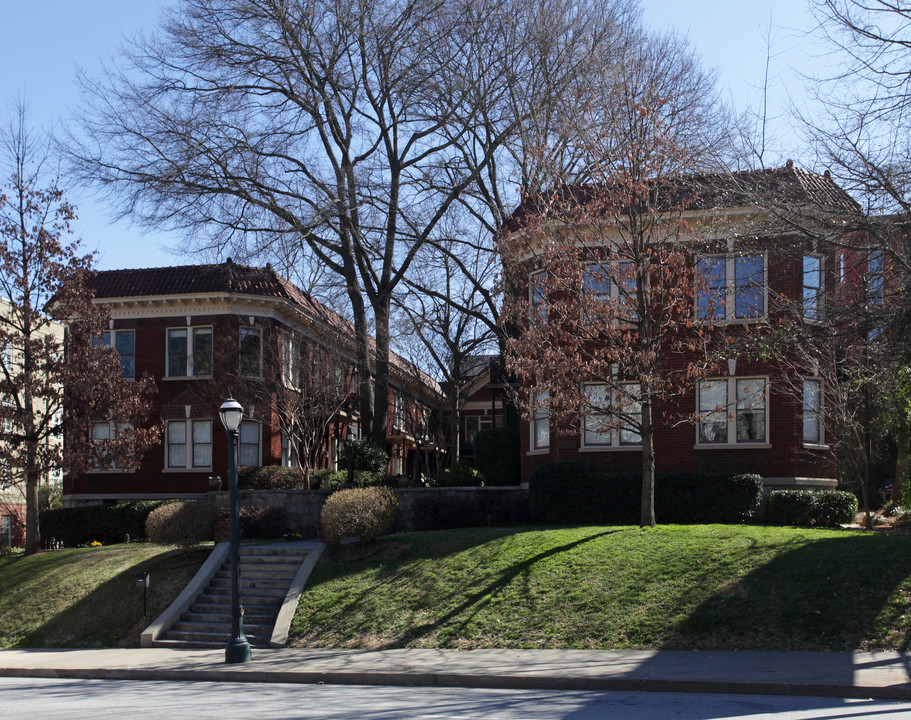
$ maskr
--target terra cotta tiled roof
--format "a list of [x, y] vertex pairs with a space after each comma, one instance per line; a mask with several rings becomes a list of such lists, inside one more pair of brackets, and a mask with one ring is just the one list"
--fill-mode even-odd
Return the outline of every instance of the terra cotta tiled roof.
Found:
[[[860, 212], [859, 204], [831, 178], [828, 171], [821, 175], [798, 167], [790, 159], [784, 167], [727, 173], [685, 175], [652, 181], [650, 187], [657, 194], [653, 201], [658, 209], [703, 210], [744, 207], [805, 209], [809, 207], [830, 212], [853, 213]], [[583, 185], [567, 185], [548, 194], [526, 197], [507, 222], [504, 230], [515, 230], [522, 226], [527, 218], [569, 207], [575, 207], [600, 201], [611, 196], [611, 183]]]

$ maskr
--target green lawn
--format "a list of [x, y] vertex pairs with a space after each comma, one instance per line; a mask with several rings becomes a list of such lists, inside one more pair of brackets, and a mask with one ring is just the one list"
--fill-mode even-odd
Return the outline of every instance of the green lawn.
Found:
[[908, 649], [911, 636], [911, 537], [837, 530], [712, 525], [706, 526], [661, 526], [655, 529], [589, 527], [550, 529], [474, 529], [404, 535], [387, 541], [380, 552], [361, 561], [324, 561], [311, 578], [292, 625], [292, 645], [320, 647], [427, 647], [614, 648], [828, 650]]
[[211, 548], [199, 551], [189, 556], [148, 543], [103, 547], [51, 551], [28, 557], [17, 555], [0, 558], [0, 647], [58, 647], [139, 646], [139, 634], [144, 627], [142, 590], [135, 587], [135, 572], [150, 572], [150, 587], [148, 593], [148, 613], [153, 619], [166, 608], [193, 577]]

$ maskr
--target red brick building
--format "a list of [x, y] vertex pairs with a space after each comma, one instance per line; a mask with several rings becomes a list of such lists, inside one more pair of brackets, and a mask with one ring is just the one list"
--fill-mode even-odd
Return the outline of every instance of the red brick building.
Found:
[[[796, 223], [785, 221], [784, 208], [800, 208], [807, 223], [822, 221], [827, 210], [858, 212], [857, 204], [828, 177], [801, 170], [790, 162], [781, 169], [681, 179], [669, 192], [677, 194], [667, 202], [682, 202], [683, 228], [678, 243], [699, 239], [701, 250], [691, 257], [712, 279], [705, 291], [717, 300], [712, 309], [715, 326], [732, 335], [775, 323], [777, 315], [788, 308], [808, 327], [822, 328], [828, 321], [824, 300], [827, 290], [841, 282], [837, 243], [820, 242]], [[760, 473], [767, 489], [802, 487], [836, 487], [837, 475], [827, 424], [821, 373], [807, 373], [796, 381], [782, 377], [780, 363], [763, 361], [746, 354], [727, 358], [713, 375], [697, 382], [687, 394], [654, 406], [654, 417], [691, 417], [692, 421], [662, 426], [654, 433], [656, 472]], [[617, 427], [600, 432], [590, 413], [581, 417], [574, 432], [552, 433], [546, 411], [521, 421], [520, 432], [523, 481], [527, 481], [534, 469], [547, 461], [580, 459], [602, 472], [640, 472], [642, 464], [642, 443], [637, 433]], [[542, 300], [533, 281], [534, 273], [547, 271], [530, 251], [525, 261], [529, 283], [526, 290], [531, 313]], [[522, 232], [522, 219], [535, 215], [536, 207], [527, 203], [517, 210], [511, 230]], [[680, 369], [688, 360], [685, 354], [661, 360], [666, 370]], [[703, 297], [693, 301], [693, 319], [697, 322]], [[598, 285], [583, 277], [583, 293]], [[800, 353], [800, 347], [791, 347], [787, 352]], [[602, 242], [611, 242], [607, 231]]]
[[[162, 424], [162, 442], [144, 455], [137, 469], [97, 470], [64, 479], [64, 504], [69, 505], [149, 499], [199, 497], [213, 488], [211, 478], [227, 479], [228, 448], [226, 435], [218, 417], [218, 407], [231, 394], [243, 404], [247, 413], [239, 434], [240, 465], [298, 465], [298, 448], [291, 442], [273, 402], [269, 401], [270, 388], [308, 380], [313, 373], [319, 373], [319, 384], [336, 386], [337, 407], [332, 411], [332, 419], [314, 454], [316, 468], [334, 468], [340, 443], [351, 433], [358, 434], [357, 397], [353, 328], [347, 320], [316, 301], [270, 268], [243, 267], [228, 260], [223, 264], [98, 272], [92, 281], [95, 302], [107, 306], [111, 316], [110, 329], [103, 340], [120, 352], [124, 377], [153, 377], [158, 390], [149, 422]], [[439, 400], [439, 388], [396, 356], [392, 358], [388, 435], [391, 473], [407, 472], [415, 440], [413, 427], [404, 427], [404, 416], [420, 417], [426, 433], [429, 417]], [[97, 422], [92, 431], [99, 440], [118, 430], [109, 423]]]

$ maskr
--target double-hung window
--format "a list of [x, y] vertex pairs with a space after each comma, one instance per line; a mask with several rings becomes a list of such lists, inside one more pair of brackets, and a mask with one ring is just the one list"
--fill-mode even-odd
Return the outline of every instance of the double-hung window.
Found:
[[0, 546], [6, 547], [10, 547], [12, 543], [12, 515], [2, 515], [0, 518]]
[[472, 447], [476, 434], [482, 430], [493, 428], [493, 423], [490, 416], [480, 416], [474, 415], [465, 417], [465, 440], [468, 447]]
[[637, 383], [620, 383], [613, 392], [606, 383], [592, 383], [583, 385], [587, 406], [582, 417], [582, 446], [586, 448], [602, 448], [641, 445], [641, 437], [637, 429], [641, 423], [641, 410], [640, 387]]
[[135, 377], [135, 330], [112, 330], [102, 333], [101, 342], [106, 348], [114, 348], [120, 357], [121, 363], [121, 377]]
[[765, 254], [759, 254], [702, 258], [697, 262], [696, 269], [700, 284], [697, 295], [696, 306], [697, 318], [701, 320], [729, 321], [757, 319], [766, 316], [766, 283]]
[[549, 410], [547, 405], [547, 401], [549, 397], [549, 391], [533, 393], [532, 398], [533, 408], [531, 424], [531, 450], [544, 450], [549, 448], [550, 442], [549, 417]]
[[[635, 265], [631, 262], [624, 262], [611, 265], [599, 263], [587, 263], [584, 268], [582, 289], [584, 293], [582, 319], [584, 324], [591, 324], [606, 316], [629, 322], [634, 321], [637, 317], [637, 291]], [[599, 307], [611, 303], [616, 304], [618, 310], [608, 315]]]
[[722, 378], [699, 382], [697, 394], [698, 425], [697, 440], [699, 445], [742, 444], [766, 443], [767, 439], [767, 379], [762, 377], [745, 378]]
[[822, 384], [820, 379], [807, 378], [803, 382], [803, 443], [810, 445], [819, 445], [823, 443], [822, 409]]
[[188, 327], [186, 328], [172, 328], [167, 330], [167, 377], [188, 377], [211, 376], [213, 366], [212, 343], [212, 327]]
[[259, 423], [245, 420], [241, 422], [239, 430], [239, 465], [244, 466], [258, 466], [261, 464], [260, 457], [260, 436], [261, 428]]
[[884, 257], [881, 250], [871, 250], [868, 255], [867, 282], [867, 300], [870, 305], [881, 305], [884, 300]]
[[803, 259], [802, 313], [804, 321], [815, 322], [820, 319], [820, 303], [823, 279], [822, 268], [822, 257], [817, 255], [805, 255]]
[[529, 297], [530, 319], [547, 322], [548, 318], [547, 295], [544, 287], [545, 271], [542, 270], [529, 274]]
[[292, 387], [297, 387], [300, 380], [300, 362], [301, 346], [294, 336], [285, 334], [282, 338], [282, 379], [285, 385]]
[[[133, 426], [128, 423], [98, 422], [93, 422], [90, 426], [90, 438], [92, 442], [101, 445], [116, 439], [122, 434], [131, 431]], [[125, 468], [115, 465], [110, 465], [103, 467], [104, 464], [102, 459], [94, 459], [92, 467], [96, 470], [122, 471]], [[101, 450], [102, 457], [106, 454], [103, 447]]]
[[173, 420], [167, 421], [166, 439], [167, 443], [166, 468], [171, 469], [211, 469], [212, 461], [212, 419], [199, 419], [181, 421]]
[[241, 326], [239, 333], [240, 373], [242, 377], [262, 377], [262, 332], [260, 328]]

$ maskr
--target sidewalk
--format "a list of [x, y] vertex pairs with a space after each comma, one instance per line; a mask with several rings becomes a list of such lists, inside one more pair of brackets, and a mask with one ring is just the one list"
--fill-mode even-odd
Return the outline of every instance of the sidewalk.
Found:
[[570, 689], [779, 694], [911, 700], [911, 656], [892, 652], [870, 653], [528, 650], [483, 650], [465, 651], [409, 649], [378, 650], [292, 649], [254, 649], [251, 663], [227, 666], [222, 650], [178, 650], [155, 648], [147, 649], [25, 650], [0, 650], [0, 676], [67, 678], [357, 684], [421, 686], [452, 686], [515, 689]]

